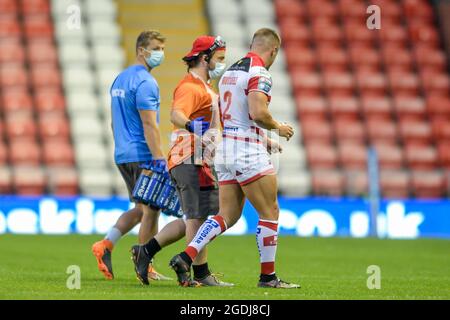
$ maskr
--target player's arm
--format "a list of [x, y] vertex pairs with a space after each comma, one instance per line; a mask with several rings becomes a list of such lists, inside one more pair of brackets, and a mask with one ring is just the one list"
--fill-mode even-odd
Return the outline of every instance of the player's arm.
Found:
[[161, 148], [161, 140], [159, 126], [157, 122], [157, 112], [150, 110], [139, 110], [140, 116], [143, 124], [144, 132], [145, 139], [154, 159], [161, 159], [165, 158]]
[[170, 116], [170, 119], [173, 124], [178, 128], [183, 129], [185, 129], [186, 124], [189, 120], [189, 119], [181, 110], [177, 109], [172, 109]]
[[250, 91], [248, 95], [248, 99], [249, 111], [251, 118], [261, 127], [268, 130], [278, 130], [280, 136], [285, 137], [289, 140], [293, 136], [294, 132], [293, 128], [289, 125], [280, 123], [273, 118], [269, 111], [268, 106], [268, 98], [266, 94], [262, 92], [258, 91]]

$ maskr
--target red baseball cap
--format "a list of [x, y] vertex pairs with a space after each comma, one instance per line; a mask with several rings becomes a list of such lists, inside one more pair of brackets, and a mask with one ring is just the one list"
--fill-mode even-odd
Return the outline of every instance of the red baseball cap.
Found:
[[194, 41], [193, 46], [191, 50], [182, 60], [189, 60], [194, 57], [198, 56], [200, 53], [204, 52], [208, 53], [212, 52], [216, 50], [225, 50], [226, 45], [224, 40], [219, 36], [216, 37], [203, 35], [199, 37]]

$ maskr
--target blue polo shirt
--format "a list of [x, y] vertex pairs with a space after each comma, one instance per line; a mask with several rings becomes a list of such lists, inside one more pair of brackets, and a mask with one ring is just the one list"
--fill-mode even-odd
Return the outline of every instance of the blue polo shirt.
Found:
[[145, 139], [143, 125], [140, 117], [139, 110], [152, 110], [158, 112], [158, 118], [159, 120], [160, 97], [159, 88], [155, 79], [147, 70], [143, 65], [134, 65], [129, 67], [120, 73], [115, 80], [110, 89], [111, 101], [112, 123], [115, 146], [114, 158], [117, 164], [147, 161], [151, 160], [152, 156]]

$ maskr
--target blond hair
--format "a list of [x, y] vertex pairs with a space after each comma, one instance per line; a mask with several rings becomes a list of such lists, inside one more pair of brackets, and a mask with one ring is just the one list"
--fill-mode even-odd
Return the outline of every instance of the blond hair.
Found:
[[137, 39], [136, 44], [136, 53], [138, 52], [138, 48], [142, 47], [145, 48], [150, 44], [150, 41], [155, 39], [159, 41], [164, 43], [166, 39], [159, 31], [155, 30], [147, 30], [149, 31], [144, 31], [140, 33]]

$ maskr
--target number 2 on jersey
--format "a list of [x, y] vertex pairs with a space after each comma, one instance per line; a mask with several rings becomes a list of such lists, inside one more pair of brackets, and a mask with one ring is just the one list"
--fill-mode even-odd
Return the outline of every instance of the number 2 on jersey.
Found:
[[226, 104], [224, 111], [223, 109], [222, 117], [222, 121], [229, 120], [231, 119], [231, 115], [228, 113], [231, 105], [232, 94], [230, 91], [226, 91], [224, 94], [223, 99]]

